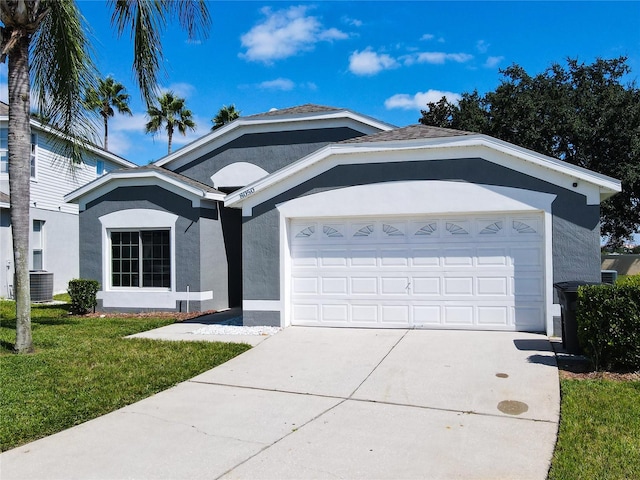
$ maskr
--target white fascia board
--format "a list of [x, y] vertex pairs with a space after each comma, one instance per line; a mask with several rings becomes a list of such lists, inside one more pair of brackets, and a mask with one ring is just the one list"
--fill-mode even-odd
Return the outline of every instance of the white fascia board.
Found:
[[[133, 168], [138, 167], [138, 165], [110, 152], [90, 144], [85, 144], [81, 147], [87, 151], [91, 152], [107, 160], [126, 168]], [[63, 139], [59, 131], [49, 126], [43, 124], [31, 118], [30, 123], [32, 127], [58, 138]]]
[[523, 148], [482, 135], [471, 135], [433, 139], [390, 142], [342, 144], [329, 145], [307, 156], [240, 190], [227, 195], [224, 205], [238, 208], [242, 207], [245, 214], [254, 206], [291, 188], [295, 185], [338, 165], [349, 164], [433, 160], [452, 160], [478, 157], [576, 192], [585, 195], [588, 204], [598, 204], [604, 199], [620, 191], [622, 186], [618, 180], [553, 158], [544, 156]]
[[4, 209], [8, 209], [10, 208], [10, 204], [9, 203], [1, 202], [0, 203], [0, 208]]
[[189, 199], [193, 202], [194, 206], [199, 206], [199, 201], [203, 199], [221, 201], [225, 199], [225, 194], [212, 192], [206, 192], [193, 186], [153, 171], [137, 172], [133, 173], [125, 171], [123, 172], [112, 172], [107, 174], [72, 192], [64, 197], [66, 203], [79, 203], [80, 210], [84, 210], [86, 204], [115, 189], [124, 186], [160, 186], [172, 192]]
[[394, 126], [348, 111], [338, 111], [319, 114], [265, 117], [254, 119], [242, 117], [213, 131], [154, 163], [157, 166], [172, 165], [164, 167], [173, 170], [179, 168], [199, 158], [207, 152], [217, 149], [246, 134], [283, 132], [296, 130], [317, 128], [321, 126], [327, 128], [346, 126], [358, 127], [367, 134], [391, 130]]

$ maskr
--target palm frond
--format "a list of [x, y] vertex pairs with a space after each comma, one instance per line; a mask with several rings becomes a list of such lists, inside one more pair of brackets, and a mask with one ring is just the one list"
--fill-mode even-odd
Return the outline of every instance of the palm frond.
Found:
[[39, 117], [49, 119], [49, 125], [56, 129], [60, 137], [60, 149], [76, 164], [82, 161], [83, 146], [89, 143], [96, 144], [95, 116], [84, 108], [83, 95], [89, 88], [94, 88], [97, 72], [93, 62], [90, 44], [85, 33], [88, 29], [85, 21], [73, 0], [42, 1], [42, 7], [47, 10], [31, 42], [31, 79]]
[[205, 0], [110, 0], [110, 4], [113, 10], [111, 21], [119, 36], [128, 30], [134, 45], [134, 58], [133, 71], [139, 85], [142, 97], [148, 106], [152, 105], [158, 93], [159, 76], [165, 72], [161, 67], [162, 52], [161, 39], [170, 17], [177, 16], [182, 28], [186, 30], [190, 39], [200, 37], [206, 38], [210, 20]]

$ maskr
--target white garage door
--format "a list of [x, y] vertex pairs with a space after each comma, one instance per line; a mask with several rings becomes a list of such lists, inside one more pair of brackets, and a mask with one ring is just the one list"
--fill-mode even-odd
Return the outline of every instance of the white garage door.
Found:
[[505, 215], [434, 218], [401, 218], [295, 219], [291, 221], [291, 311], [293, 324], [355, 327], [400, 328], [411, 327], [504, 330], [544, 330], [543, 277], [543, 223], [541, 215]]

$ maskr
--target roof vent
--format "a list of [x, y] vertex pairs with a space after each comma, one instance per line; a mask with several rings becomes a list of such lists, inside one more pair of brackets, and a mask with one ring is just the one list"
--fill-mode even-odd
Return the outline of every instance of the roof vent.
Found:
[[602, 270], [601, 273], [601, 283], [608, 284], [615, 284], [617, 280], [618, 274], [619, 273], [615, 270]]

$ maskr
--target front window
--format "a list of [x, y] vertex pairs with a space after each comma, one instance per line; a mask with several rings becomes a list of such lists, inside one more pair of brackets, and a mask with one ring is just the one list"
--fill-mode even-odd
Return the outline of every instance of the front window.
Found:
[[37, 171], [37, 135], [32, 133], [31, 136], [31, 151], [30, 158], [31, 178], [35, 179]]
[[44, 244], [44, 221], [40, 220], [33, 220], [32, 235], [32, 266], [33, 270], [43, 270], [44, 266], [43, 256]]
[[4, 173], [8, 173], [8, 128], [0, 128], [0, 174]]
[[111, 241], [111, 281], [112, 287], [152, 287], [171, 288], [170, 241], [170, 230], [142, 230], [140, 231], [112, 231], [110, 235]]

